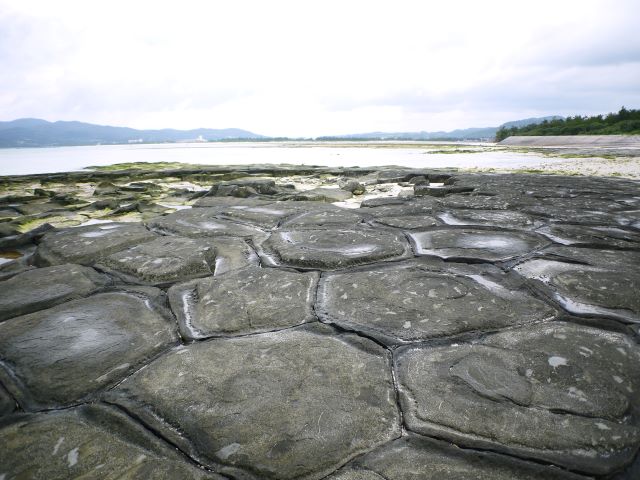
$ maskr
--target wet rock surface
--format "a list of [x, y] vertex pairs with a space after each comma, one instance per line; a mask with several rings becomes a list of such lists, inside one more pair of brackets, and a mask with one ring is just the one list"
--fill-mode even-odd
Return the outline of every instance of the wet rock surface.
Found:
[[55, 307], [8, 320], [0, 323], [0, 355], [3, 361], [0, 377], [7, 382], [6, 387], [15, 395], [26, 410], [33, 410], [45, 406], [72, 404], [93, 395], [102, 388], [112, 385], [169, 346], [177, 342], [176, 328], [166, 312], [161, 311], [161, 292], [155, 289], [140, 289], [100, 293], [87, 298], [68, 302]]
[[[174, 350], [144, 370], [127, 379], [108, 395], [108, 399], [146, 418], [160, 431], [175, 426], [186, 436], [173, 439], [216, 470], [234, 475], [236, 468], [246, 469], [256, 478], [320, 478], [354, 456], [400, 435], [400, 426], [389, 363], [390, 353], [370, 341], [354, 335], [340, 334], [327, 327], [315, 326], [236, 339], [213, 340]], [[218, 399], [215, 406], [209, 405], [212, 396]]]
[[359, 479], [465, 478], [636, 479], [640, 470], [640, 353], [639, 348], [640, 184], [629, 180], [528, 175], [469, 174], [392, 168], [367, 169], [281, 166], [168, 167], [158, 170], [135, 166], [123, 169], [0, 179], [0, 478], [106, 478]]
[[304, 273], [282, 270], [251, 267], [222, 275], [174, 286], [169, 291], [169, 299], [178, 319], [183, 337], [193, 339], [220, 336], [242, 335], [286, 328], [315, 320], [312, 308], [318, 274], [314, 272]]
[[523, 280], [516, 275], [506, 274], [496, 267], [438, 262], [410, 261], [353, 272], [330, 274], [323, 277], [318, 296], [318, 312], [322, 320], [360, 331], [391, 345], [474, 332], [495, 330], [507, 327], [550, 320], [555, 316], [554, 310], [541, 301], [523, 291]]
[[90, 265], [95, 263], [105, 256], [131, 246], [155, 239], [155, 235], [139, 224], [110, 223], [57, 231], [46, 234], [39, 245], [37, 256], [38, 263], [45, 265], [54, 265], [66, 263], [75, 263]]
[[111, 283], [109, 278], [92, 269], [78, 265], [67, 264], [62, 265], [30, 270], [14, 276], [0, 283], [0, 321], [20, 315], [51, 307], [64, 302], [88, 295]]
[[640, 375], [630, 367], [640, 361], [640, 348], [622, 335], [570, 324], [525, 327], [492, 335], [477, 343], [430, 348], [426, 347], [403, 347], [396, 356], [401, 400], [408, 429], [422, 434], [441, 437], [473, 446], [488, 448], [546, 461], [587, 473], [606, 474], [629, 462], [635, 455], [640, 437], [637, 415]]
[[327, 269], [333, 269], [340, 268], [383, 260], [401, 258], [407, 256], [409, 249], [405, 238], [399, 233], [369, 229], [363, 228], [357, 230], [329, 229], [306, 229], [281, 231], [273, 233], [263, 245], [267, 259], [272, 264], [276, 265], [280, 264], [304, 268]]
[[0, 452], [0, 469], [6, 478], [60, 479], [77, 478], [164, 479], [223, 480], [220, 476], [201, 470], [179, 455], [168, 446], [115, 410], [103, 407], [82, 407], [70, 410], [19, 416], [9, 421], [0, 422], [0, 440], [4, 446]]
[[369, 453], [355, 460], [328, 478], [332, 480], [380, 480], [384, 479], [429, 480], [455, 480], [464, 479], [509, 480], [513, 479], [528, 480], [544, 479], [555, 480], [578, 480], [587, 478], [582, 476], [565, 472], [557, 468], [500, 456], [493, 453], [459, 449], [444, 442], [413, 434], [409, 434]]
[[174, 237], [161, 237], [151, 241], [110, 255], [102, 260], [97, 268], [113, 273], [126, 281], [154, 285], [164, 285], [213, 274], [215, 266], [215, 248], [211, 243], [198, 239]]
[[434, 256], [446, 259], [489, 262], [506, 261], [532, 253], [549, 244], [544, 238], [523, 232], [511, 231], [468, 229], [447, 229], [410, 233], [417, 254]]

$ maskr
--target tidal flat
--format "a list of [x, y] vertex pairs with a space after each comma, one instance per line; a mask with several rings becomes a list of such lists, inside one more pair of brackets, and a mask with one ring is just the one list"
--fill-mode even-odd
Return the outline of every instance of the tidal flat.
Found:
[[[212, 165], [135, 162], [76, 171], [0, 177], [0, 444], [0, 478], [91, 478], [288, 479], [603, 479], [632, 480], [640, 474], [640, 300], [640, 181], [629, 178], [529, 173], [471, 172], [453, 168], [363, 167], [296, 165]], [[437, 146], [442, 149], [486, 147]]]

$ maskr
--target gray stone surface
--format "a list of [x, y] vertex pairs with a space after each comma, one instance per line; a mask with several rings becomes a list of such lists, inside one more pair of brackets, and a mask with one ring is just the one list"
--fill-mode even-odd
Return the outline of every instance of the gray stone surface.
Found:
[[[640, 263], [634, 263], [616, 266], [615, 264], [603, 266], [602, 257], [595, 259], [596, 266], [540, 258], [527, 261], [515, 267], [515, 270], [524, 276], [533, 280], [538, 287], [569, 312], [577, 315], [610, 317], [625, 322], [640, 323], [640, 297], [637, 293], [640, 289], [640, 273], [637, 267]], [[603, 251], [595, 251], [593, 255], [602, 255]], [[587, 257], [583, 254], [579, 257]]]
[[356, 230], [337, 229], [308, 229], [280, 231], [273, 233], [263, 245], [266, 261], [274, 265], [281, 264], [304, 268], [325, 269], [335, 269], [383, 260], [400, 258], [408, 255], [409, 249], [407, 241], [401, 234], [385, 231], [369, 229], [363, 227]]
[[437, 216], [440, 220], [449, 225], [488, 226], [492, 226], [502, 228], [530, 228], [534, 226], [534, 222], [531, 216], [515, 211], [493, 210], [465, 209], [453, 209], [448, 211], [439, 213]]
[[506, 274], [499, 269], [489, 265], [470, 265], [439, 262], [410, 261], [353, 272], [330, 274], [323, 277], [318, 294], [318, 313], [323, 321], [336, 323], [342, 327], [360, 331], [390, 345], [473, 332], [486, 331], [549, 320], [554, 317], [554, 310], [541, 301], [524, 292], [522, 279], [512, 273]]
[[16, 410], [16, 402], [6, 390], [0, 385], [0, 417], [10, 414]]
[[640, 431], [637, 418], [640, 375], [634, 366], [640, 359], [640, 348], [625, 335], [569, 324], [551, 324], [525, 327], [492, 335], [477, 343], [436, 347], [402, 347], [395, 359], [400, 388], [400, 398], [407, 427], [415, 432], [447, 439], [464, 445], [485, 448], [550, 462], [579, 471], [601, 475], [613, 472], [631, 461], [640, 445]]
[[549, 244], [548, 240], [541, 236], [524, 232], [499, 230], [493, 231], [466, 228], [464, 229], [450, 229], [432, 230], [421, 232], [414, 232], [410, 234], [414, 244], [416, 255], [428, 255], [448, 259], [494, 262], [510, 260], [536, 251]]
[[137, 244], [153, 240], [157, 237], [141, 225], [136, 223], [109, 223], [82, 227], [70, 228], [45, 234], [39, 246], [37, 252], [37, 262], [42, 265], [54, 265], [66, 263], [77, 263], [85, 265], [92, 265], [102, 258], [116, 252]]
[[22, 406], [30, 410], [77, 402], [90, 396], [101, 388], [113, 385], [144, 363], [177, 341], [175, 326], [162, 310], [160, 303], [164, 300], [161, 291], [151, 288], [140, 288], [93, 295], [88, 298], [71, 301], [55, 307], [8, 320], [0, 323], [0, 356], [3, 360], [0, 378], [18, 399]]
[[116, 402], [154, 425], [155, 429], [171, 435], [172, 440], [201, 461], [223, 473], [245, 469], [244, 478], [321, 478], [358, 454], [399, 436], [400, 432], [399, 420], [389, 363], [389, 353], [371, 341], [351, 335], [338, 334], [328, 327], [317, 325], [242, 338], [207, 341], [176, 349], [124, 381], [108, 395], [109, 401]]
[[164, 236], [113, 254], [103, 259], [96, 267], [113, 274], [129, 282], [160, 286], [201, 277], [212, 275], [215, 268], [216, 251], [214, 245], [209, 241], [202, 239], [194, 239], [168, 236]]
[[375, 450], [355, 460], [331, 476], [326, 480], [458, 480], [462, 479], [485, 480], [536, 480], [540, 479], [553, 480], [586, 480], [587, 477], [567, 472], [555, 467], [536, 464], [488, 452], [461, 449], [441, 441], [410, 434]]
[[147, 431], [114, 409], [96, 406], [21, 416], [0, 423], [0, 475], [7, 480], [20, 479], [50, 480], [83, 479], [111, 479], [132, 480], [136, 479], [163, 480], [187, 479], [192, 480], [223, 480], [221, 476], [201, 470]]
[[414, 229], [423, 229], [440, 225], [440, 223], [434, 216], [428, 215], [413, 215], [411, 216], [388, 216], [378, 217], [374, 220], [380, 224], [398, 228], [411, 230]]
[[[370, 168], [256, 165], [240, 166], [131, 164], [122, 168], [3, 178], [0, 188], [0, 308], [6, 319], [0, 322], [0, 478], [181, 478], [390, 480], [420, 478], [485, 479], [582, 478], [569, 470], [602, 480], [640, 479], [640, 359], [639, 348], [640, 184], [633, 180], [524, 174], [482, 174], [393, 167]], [[331, 205], [347, 178], [367, 187], [364, 198]], [[444, 196], [413, 196], [427, 186]], [[90, 219], [90, 226], [53, 230]]]
[[565, 245], [575, 245], [606, 248], [637, 249], [640, 250], [640, 234], [628, 231], [621, 228], [599, 226], [594, 227], [588, 226], [559, 224], [561, 225], [551, 225], [540, 228], [536, 231], [549, 238], [557, 243]]
[[316, 227], [341, 225], [354, 227], [357, 224], [362, 222], [365, 216], [360, 213], [359, 209], [350, 210], [332, 205], [323, 205], [311, 208], [307, 207], [306, 211], [301, 212], [297, 215], [283, 222], [282, 228], [287, 229], [299, 227], [307, 227], [311, 228]]
[[0, 321], [20, 315], [51, 307], [64, 302], [86, 296], [109, 284], [109, 279], [90, 268], [72, 264], [54, 266], [30, 270], [18, 274], [5, 281], [0, 282]]
[[303, 273], [269, 268], [263, 269], [256, 266], [230, 272], [221, 276], [203, 279], [174, 286], [168, 292], [172, 308], [178, 319], [182, 336], [189, 339], [195, 339], [213, 336], [224, 336], [243, 335], [287, 328], [315, 320], [312, 308], [318, 276], [315, 272]]
[[150, 220], [147, 225], [150, 229], [163, 234], [169, 234], [196, 238], [226, 236], [249, 238], [254, 237], [259, 237], [264, 235], [263, 231], [257, 228], [222, 218], [218, 218], [220, 210], [216, 207], [206, 208], [199, 208], [180, 210], [171, 214]]

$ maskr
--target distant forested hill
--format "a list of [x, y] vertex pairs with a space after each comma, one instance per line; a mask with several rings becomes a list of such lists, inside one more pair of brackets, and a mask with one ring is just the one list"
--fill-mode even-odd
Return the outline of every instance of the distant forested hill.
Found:
[[82, 145], [175, 142], [194, 140], [200, 137], [201, 141], [213, 141], [229, 139], [259, 139], [264, 137], [242, 129], [206, 129], [184, 130], [165, 129], [157, 130], [139, 130], [121, 127], [104, 126], [72, 121], [64, 121], [50, 122], [38, 119], [19, 119], [14, 121], [0, 122], [0, 148], [21, 147], [40, 147]]
[[610, 113], [604, 116], [600, 115], [589, 117], [577, 116], [543, 121], [542, 123], [523, 126], [505, 124], [496, 132], [496, 141], [500, 141], [510, 136], [551, 136], [574, 135], [609, 135], [632, 134], [640, 134], [640, 110], [629, 110], [623, 107], [618, 113]]

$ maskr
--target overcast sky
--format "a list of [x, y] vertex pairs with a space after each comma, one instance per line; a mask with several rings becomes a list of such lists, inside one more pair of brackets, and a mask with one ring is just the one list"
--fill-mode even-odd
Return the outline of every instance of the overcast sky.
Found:
[[309, 136], [376, 131], [428, 131], [493, 125], [530, 116], [607, 113], [621, 107], [640, 108], [640, 0], [439, 1], [264, 1], [130, 1], [0, 0], [0, 121], [32, 116], [49, 120], [74, 120], [139, 128], [242, 128], [266, 135]]

